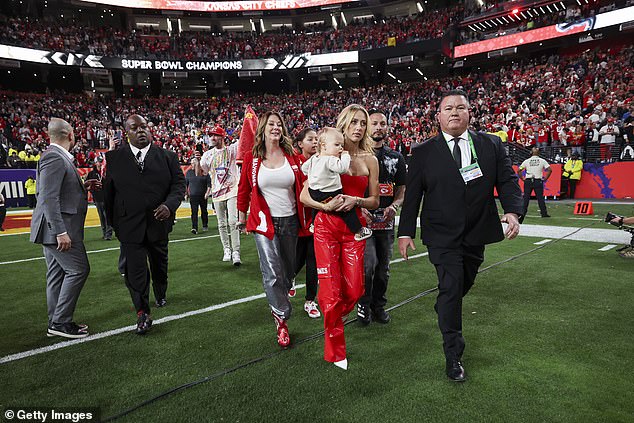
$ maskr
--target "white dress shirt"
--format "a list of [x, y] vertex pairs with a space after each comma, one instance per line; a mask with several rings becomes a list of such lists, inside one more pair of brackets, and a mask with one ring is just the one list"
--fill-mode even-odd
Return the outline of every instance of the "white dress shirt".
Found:
[[139, 149], [131, 144], [129, 144], [133, 154], [135, 158], [136, 158], [139, 151], [141, 152], [141, 157], [137, 160], [141, 163], [145, 161], [144, 160], [149, 150], [151, 144], [149, 144], [145, 147], [143, 149]]
[[67, 150], [62, 146], [53, 142], [51, 142], [50, 145], [55, 147], [62, 151], [70, 160], [70, 161], [74, 163], [74, 156]]
[[469, 145], [468, 139], [468, 130], [458, 137], [454, 137], [448, 134], [443, 131], [442, 134], [447, 143], [448, 147], [453, 156], [454, 138], [460, 138], [459, 145], [461, 151], [461, 155], [462, 167], [465, 167], [471, 164], [472, 158], [472, 154], [471, 149]]

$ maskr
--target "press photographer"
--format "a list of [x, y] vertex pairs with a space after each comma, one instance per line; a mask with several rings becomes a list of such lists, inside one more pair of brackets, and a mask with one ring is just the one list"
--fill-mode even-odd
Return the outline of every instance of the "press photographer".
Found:
[[634, 225], [634, 216], [630, 217], [626, 217], [618, 215], [608, 212], [605, 218], [605, 222], [617, 226], [621, 229], [626, 231], [633, 235], [629, 245], [622, 248], [618, 250], [620, 256], [626, 258], [634, 258]]

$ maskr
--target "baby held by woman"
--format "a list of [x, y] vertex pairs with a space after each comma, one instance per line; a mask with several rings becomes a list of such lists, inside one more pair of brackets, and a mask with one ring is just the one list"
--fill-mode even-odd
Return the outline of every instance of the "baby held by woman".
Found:
[[[334, 128], [326, 127], [318, 133], [318, 142], [317, 153], [309, 158], [302, 166], [302, 170], [308, 177], [308, 185], [311, 198], [316, 201], [327, 203], [331, 199], [342, 193], [341, 175], [349, 171], [351, 159], [349, 153], [343, 149], [344, 141], [343, 134]], [[355, 240], [360, 241], [367, 239], [372, 235], [372, 230], [362, 225], [354, 208], [346, 212], [338, 212], [347, 226], [355, 235]], [[317, 213], [317, 209], [313, 213], [313, 219]]]

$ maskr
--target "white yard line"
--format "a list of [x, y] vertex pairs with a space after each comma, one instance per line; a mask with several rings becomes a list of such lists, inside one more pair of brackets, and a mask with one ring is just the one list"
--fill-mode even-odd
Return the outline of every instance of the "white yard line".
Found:
[[[0, 364], [4, 364], [10, 362], [63, 348], [120, 334], [134, 330], [137, 325], [132, 325], [124, 327], [94, 334], [84, 338], [64, 341], [48, 346], [34, 349], [6, 356], [0, 358]], [[156, 325], [225, 308], [231, 306], [265, 298], [265, 293], [255, 295], [204, 308], [175, 315], [167, 316], [153, 321], [153, 325]], [[429, 254], [425, 252], [408, 257], [412, 259], [423, 257]], [[390, 263], [399, 263], [405, 260], [401, 258], [390, 261]], [[305, 287], [305, 284], [296, 285], [296, 290]]]
[[542, 245], [548, 243], [552, 241], [551, 239], [546, 239], [533, 243], [535, 245]]
[[[212, 238], [219, 237], [219, 233], [215, 235], [204, 236], [172, 240], [170, 240], [169, 243], [174, 243], [190, 241], [206, 239]], [[36, 257], [25, 259], [16, 260], [12, 261], [0, 262], [0, 265], [4, 265], [11, 264], [20, 263], [39, 260], [43, 260], [45, 258], [42, 256]], [[109, 248], [96, 250], [87, 251], [87, 254], [90, 254], [106, 252], [119, 250], [119, 247], [113, 247]]]
[[616, 247], [618, 245], [610, 244], [598, 249], [598, 251], [608, 251]]

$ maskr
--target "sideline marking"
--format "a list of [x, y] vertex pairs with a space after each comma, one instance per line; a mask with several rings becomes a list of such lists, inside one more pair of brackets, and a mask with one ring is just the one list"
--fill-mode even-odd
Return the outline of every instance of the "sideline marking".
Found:
[[[5, 356], [0, 358], [0, 364], [3, 364], [37, 355], [66, 347], [117, 335], [134, 330], [137, 325], [131, 325], [120, 328], [94, 334], [84, 338], [64, 341], [51, 345]], [[205, 308], [182, 313], [180, 314], [167, 316], [153, 321], [153, 325], [156, 325], [217, 310], [231, 306], [252, 301], [259, 299], [265, 298], [265, 293], [250, 296], [220, 304], [210, 306]], [[425, 252], [416, 255], [410, 256], [409, 259], [419, 258], [429, 255]], [[390, 264], [402, 262], [404, 258], [391, 260]], [[305, 284], [296, 285], [297, 289], [304, 288]]]
[[552, 239], [543, 239], [543, 240], [533, 243], [535, 245], [542, 245], [548, 243], [552, 241]]
[[598, 251], [608, 251], [616, 247], [618, 245], [611, 244], [609, 244], [603, 247], [598, 249]]
[[[187, 241], [207, 239], [217, 237], [219, 237], [219, 234], [215, 235], [201, 236], [200, 237], [186, 238], [174, 240], [170, 240], [169, 243], [185, 242]], [[25, 259], [16, 260], [12, 261], [0, 262], [0, 265], [3, 265], [20, 263], [39, 260], [43, 260], [45, 258], [42, 256], [36, 257]], [[119, 247], [112, 247], [110, 248], [95, 250], [87, 251], [87, 254], [91, 254], [105, 252], [114, 251], [119, 250]]]

